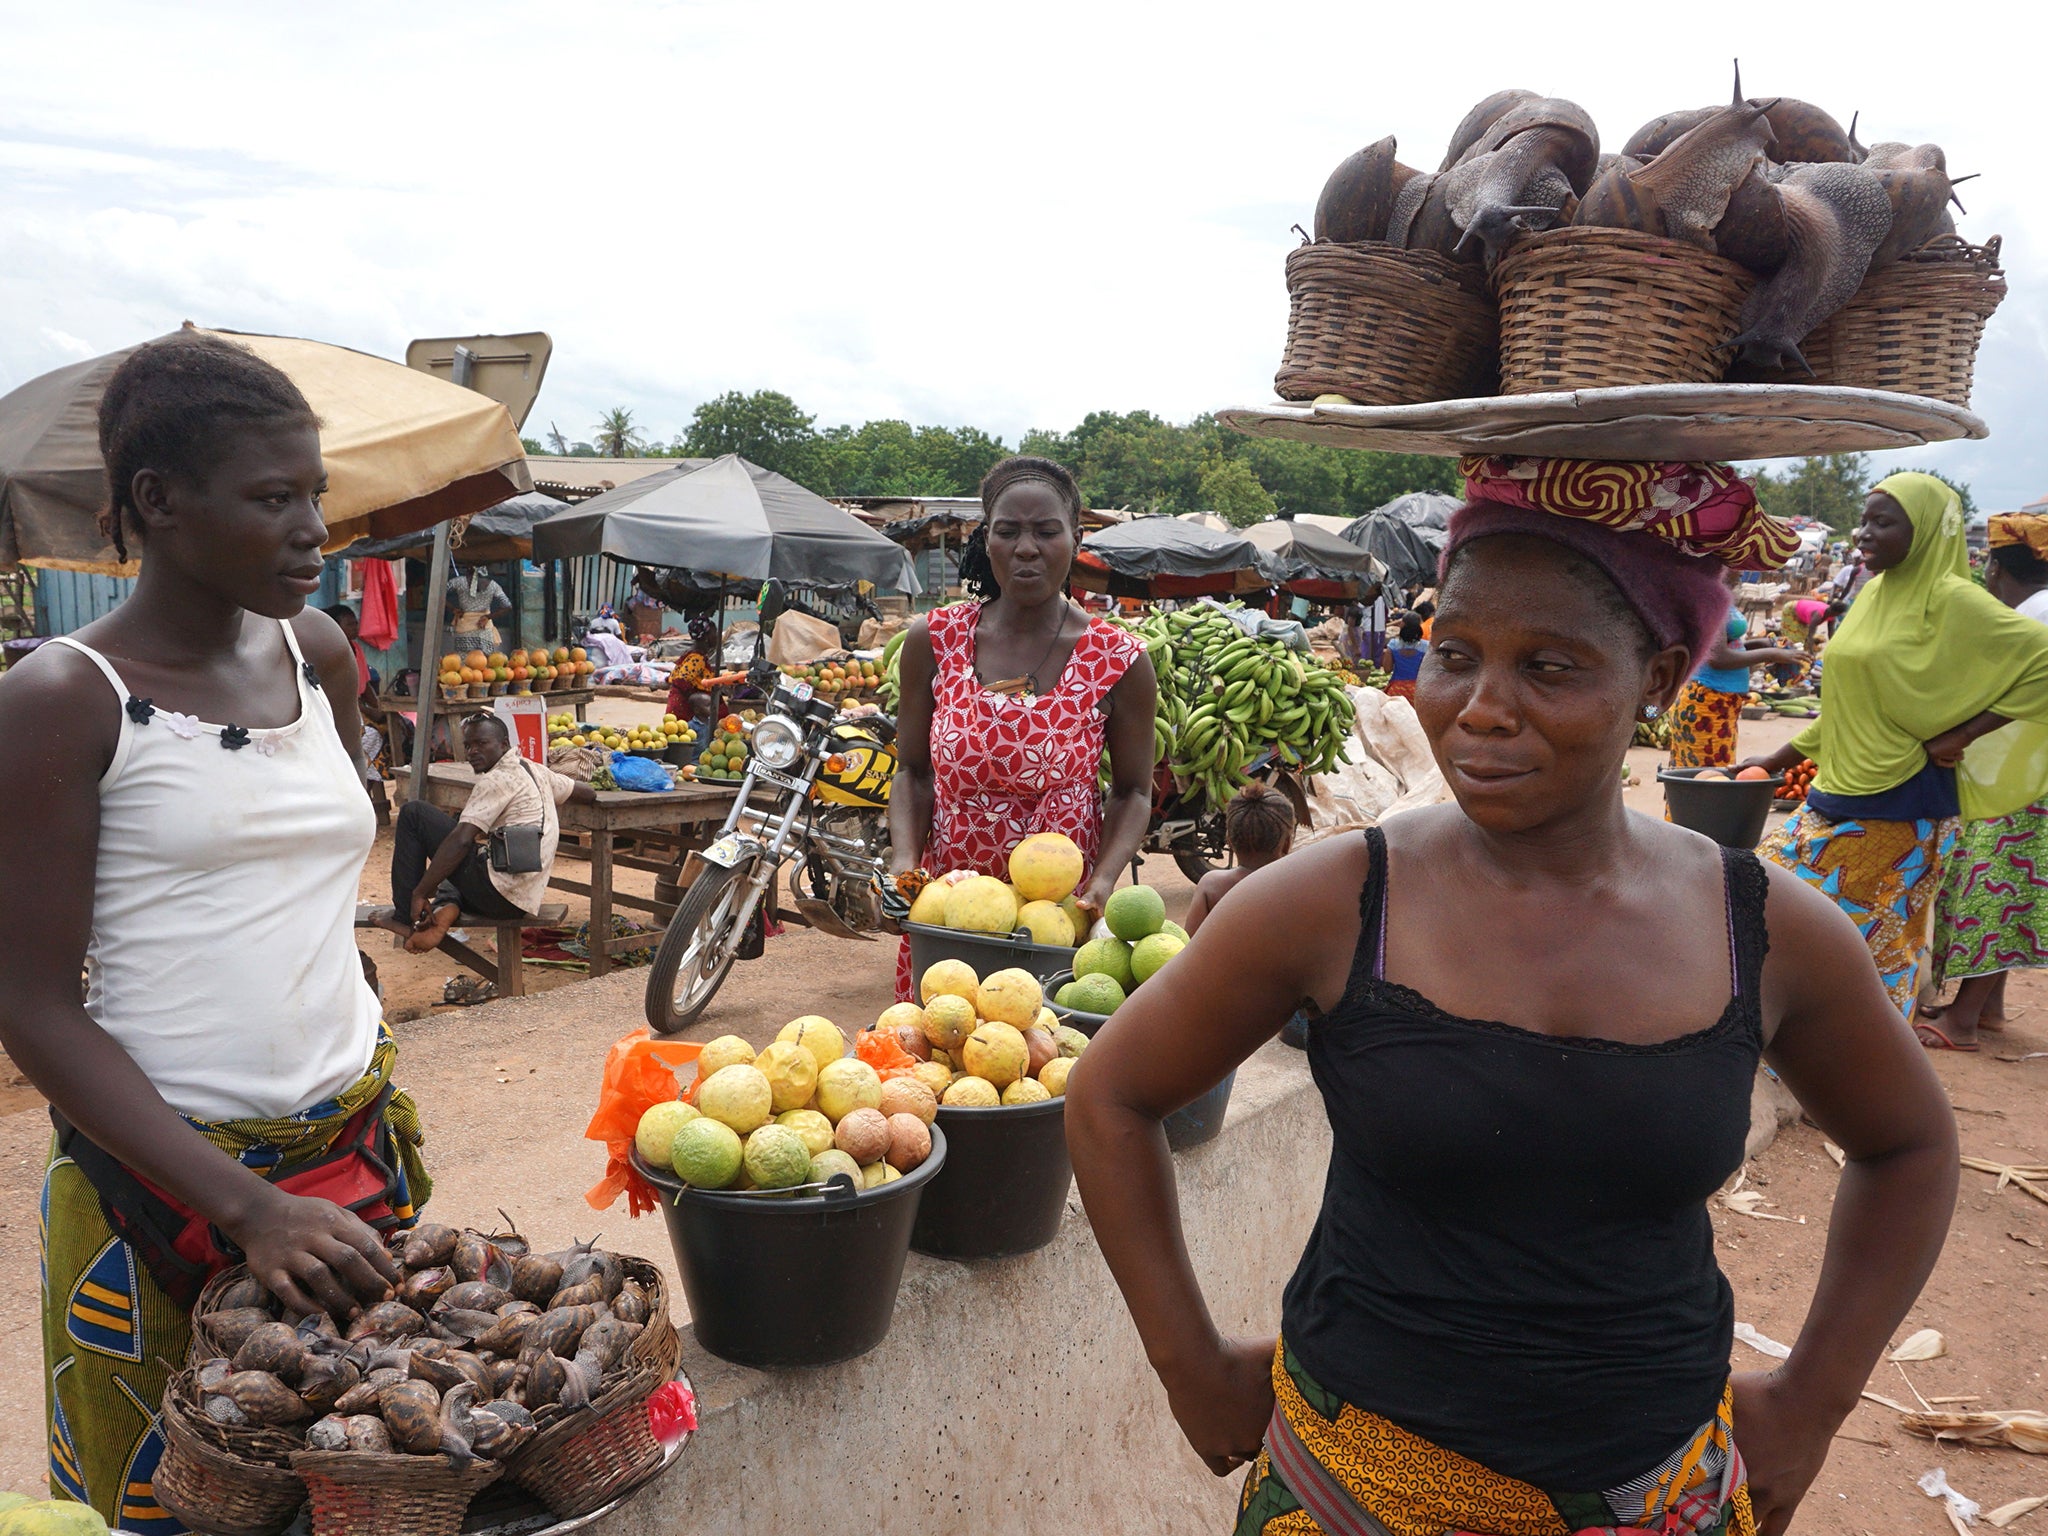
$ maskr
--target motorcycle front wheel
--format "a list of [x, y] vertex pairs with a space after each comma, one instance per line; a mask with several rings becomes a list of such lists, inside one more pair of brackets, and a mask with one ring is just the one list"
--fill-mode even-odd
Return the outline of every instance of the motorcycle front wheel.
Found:
[[1211, 813], [1201, 817], [1190, 834], [1171, 844], [1171, 852], [1177, 866], [1185, 878], [1197, 884], [1207, 874], [1232, 867], [1234, 863], [1223, 834], [1223, 816], [1219, 813]]
[[746, 899], [759, 857], [730, 869], [707, 864], [689, 888], [665, 932], [650, 970], [645, 1003], [647, 1021], [656, 1035], [673, 1035], [694, 1023], [715, 996], [731, 968], [744, 935]]

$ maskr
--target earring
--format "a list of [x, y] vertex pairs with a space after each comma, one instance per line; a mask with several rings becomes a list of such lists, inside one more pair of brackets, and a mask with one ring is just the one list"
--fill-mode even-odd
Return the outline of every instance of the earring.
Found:
[[1645, 721], [1654, 721], [1660, 713], [1660, 708], [1655, 705], [1644, 705], [1642, 711], [1642, 715]]

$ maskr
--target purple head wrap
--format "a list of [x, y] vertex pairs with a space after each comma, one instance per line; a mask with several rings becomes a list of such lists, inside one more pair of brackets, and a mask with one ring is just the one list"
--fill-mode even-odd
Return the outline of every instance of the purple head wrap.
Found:
[[1716, 558], [1685, 553], [1663, 539], [1637, 531], [1617, 531], [1586, 520], [1492, 502], [1474, 500], [1454, 513], [1440, 569], [1441, 582], [1460, 549], [1477, 539], [1504, 534], [1523, 534], [1555, 543], [1589, 560], [1612, 581], [1660, 648], [1683, 646], [1696, 665], [1703, 661], [1725, 626], [1730, 597], [1722, 579], [1726, 567]]

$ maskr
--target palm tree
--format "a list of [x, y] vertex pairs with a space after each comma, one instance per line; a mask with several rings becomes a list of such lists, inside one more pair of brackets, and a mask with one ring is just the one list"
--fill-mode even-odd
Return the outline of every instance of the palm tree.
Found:
[[631, 411], [625, 408], [613, 408], [605, 413], [595, 429], [597, 446], [600, 456], [622, 458], [636, 455], [643, 451], [644, 444], [635, 427]]

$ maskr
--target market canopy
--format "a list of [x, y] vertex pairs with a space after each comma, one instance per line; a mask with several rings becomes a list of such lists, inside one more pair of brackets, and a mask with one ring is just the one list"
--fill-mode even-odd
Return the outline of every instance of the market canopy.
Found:
[[[389, 538], [479, 511], [532, 487], [517, 430], [504, 406], [483, 395], [391, 361], [330, 344], [304, 339], [215, 331], [272, 363], [292, 378], [321, 420], [321, 447], [330, 482], [323, 505], [333, 551], [364, 537]], [[19, 564], [116, 574], [133, 574], [136, 564], [122, 565], [96, 525], [108, 498], [96, 416], [104, 386], [133, 347], [43, 374], [0, 399], [0, 570]]]
[[1456, 498], [1431, 492], [1410, 492], [1354, 520], [1341, 537], [1371, 552], [1385, 564], [1390, 582], [1403, 589], [1436, 584], [1440, 558], [1448, 537], [1448, 518], [1460, 503]]
[[910, 554], [848, 512], [781, 475], [728, 453], [699, 467], [681, 466], [630, 482], [548, 518], [533, 527], [533, 558], [544, 560], [601, 554], [623, 563], [680, 569], [751, 581], [774, 579], [802, 586], [867, 581], [881, 588], [915, 593], [921, 590]]
[[[529, 557], [532, 545], [533, 525], [564, 510], [571, 504], [537, 490], [511, 497], [470, 518], [451, 540], [450, 557], [461, 564], [491, 564]], [[344, 558], [425, 558], [431, 553], [434, 535], [431, 528], [389, 538], [360, 540], [335, 553]]]
[[1279, 574], [1262, 552], [1239, 532], [1171, 516], [1149, 516], [1090, 533], [1083, 540], [1072, 572], [1075, 586], [1120, 597], [1164, 598], [1267, 590], [1276, 583]]
[[1368, 599], [1377, 594], [1385, 568], [1366, 550], [1316, 526], [1287, 519], [1267, 519], [1244, 530], [1244, 537], [1265, 554], [1277, 577], [1277, 584], [1297, 595], [1321, 600]]

